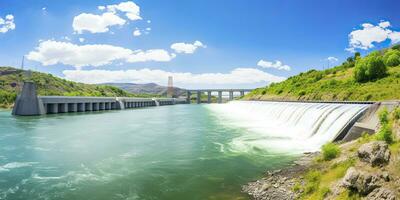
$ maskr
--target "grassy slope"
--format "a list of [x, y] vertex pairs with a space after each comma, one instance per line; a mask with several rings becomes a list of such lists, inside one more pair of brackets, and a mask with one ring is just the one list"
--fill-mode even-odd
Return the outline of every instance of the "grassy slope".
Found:
[[[110, 96], [108, 97], [116, 96], [139, 97], [150, 97], [149, 95], [141, 94], [143, 95], [129, 93], [121, 89], [111, 86], [103, 86], [86, 84], [74, 82], [59, 78], [52, 75], [38, 72], [32, 72], [32, 80], [37, 84], [38, 94], [41, 95], [49, 95], [72, 96]], [[20, 91], [22, 86], [22, 81], [25, 77], [26, 72], [21, 70], [9, 67], [0, 67], [0, 107], [11, 107], [17, 95], [18, 91]]]
[[360, 146], [370, 141], [376, 140], [373, 135], [369, 136], [365, 135], [357, 140], [347, 143], [345, 143], [340, 146], [341, 152], [339, 157], [329, 161], [325, 161], [321, 158], [317, 158], [314, 163], [307, 172], [298, 178], [297, 185], [292, 189], [302, 191], [302, 195], [300, 199], [312, 200], [327, 199], [335, 199], [339, 200], [352, 199], [357, 200], [362, 198], [362, 196], [356, 192], [341, 187], [337, 195], [333, 192], [344, 176], [348, 168], [353, 166], [358, 170], [366, 171], [372, 173], [381, 173], [384, 171], [388, 172], [391, 178], [391, 181], [383, 183], [383, 186], [390, 189], [399, 195], [400, 182], [396, 181], [400, 178], [400, 160], [398, 159], [400, 155], [400, 120], [393, 117], [391, 117], [391, 125], [394, 139], [395, 139], [393, 143], [389, 145], [391, 153], [391, 159], [389, 164], [383, 167], [372, 167], [368, 164], [359, 160], [357, 156], [357, 151]]
[[266, 87], [254, 90], [243, 98], [245, 99], [258, 100], [321, 100], [332, 101], [336, 100], [341, 101], [349, 101], [353, 100], [366, 101], [370, 101], [389, 100], [400, 99], [400, 66], [394, 67], [388, 67], [388, 75], [385, 77], [375, 81], [363, 83], [359, 83], [354, 80], [353, 75], [354, 67], [350, 68], [341, 65], [330, 69], [320, 71], [312, 70], [289, 78], [283, 82], [272, 84]]

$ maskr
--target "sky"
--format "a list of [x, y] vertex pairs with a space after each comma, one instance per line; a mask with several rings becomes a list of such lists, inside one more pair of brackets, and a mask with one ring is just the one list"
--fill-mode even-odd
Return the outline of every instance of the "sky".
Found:
[[252, 88], [261, 87], [311, 69], [323, 69], [340, 64], [357, 51], [363, 55], [400, 42], [400, 1], [396, 0], [367, 1], [363, 0], [348, 1], [344, 0], [327, 1], [311, 0], [296, 1], [274, 0], [192, 0], [188, 1], [176, 0], [92, 1], [70, 0], [0, 0], [0, 66], [8, 66], [21, 67], [22, 57], [26, 58], [24, 68], [50, 73], [56, 76], [79, 82], [92, 83], [118, 82], [167, 84], [168, 76], [173, 76], [175, 86], [193, 89], [218, 88]]

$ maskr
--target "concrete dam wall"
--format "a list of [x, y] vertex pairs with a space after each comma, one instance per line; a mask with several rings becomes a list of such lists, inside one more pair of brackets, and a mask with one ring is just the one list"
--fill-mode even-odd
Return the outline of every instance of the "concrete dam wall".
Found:
[[78, 112], [103, 111], [106, 110], [120, 110], [125, 109], [158, 106], [181, 104], [187, 103], [186, 99], [172, 98], [143, 98], [121, 97], [90, 97], [68, 96], [37, 96], [36, 91], [35, 84], [31, 82], [25, 82], [21, 93], [17, 98], [12, 113], [13, 115], [28, 116], [34, 115], [53, 114], [59, 113]]

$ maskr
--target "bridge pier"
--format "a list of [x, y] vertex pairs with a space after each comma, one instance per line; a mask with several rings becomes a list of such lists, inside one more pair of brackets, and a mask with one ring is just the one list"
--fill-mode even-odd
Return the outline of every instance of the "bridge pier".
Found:
[[218, 103], [222, 103], [222, 91], [218, 91]]
[[207, 94], [208, 95], [207, 98], [207, 103], [211, 103], [211, 91], [208, 91]]
[[191, 92], [189, 91], [187, 91], [187, 103], [190, 104], [191, 102]]
[[201, 91], [197, 91], [197, 104], [200, 104], [201, 102]]
[[233, 91], [229, 91], [229, 99], [230, 101], [233, 100]]
[[243, 97], [245, 93], [244, 91], [240, 91], [240, 97]]

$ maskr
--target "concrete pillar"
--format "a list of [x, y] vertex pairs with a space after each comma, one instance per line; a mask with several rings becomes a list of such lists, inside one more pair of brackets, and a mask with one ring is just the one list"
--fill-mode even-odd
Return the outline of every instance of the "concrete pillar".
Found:
[[240, 91], [240, 96], [243, 97], [245, 92], [244, 91]]
[[222, 103], [222, 91], [218, 91], [218, 103]]
[[197, 104], [200, 104], [201, 102], [201, 91], [197, 91]]
[[78, 103], [77, 106], [77, 111], [80, 112], [84, 112], [85, 110], [85, 103]]
[[85, 103], [85, 111], [92, 111], [93, 110], [93, 106], [92, 103]]
[[77, 103], [68, 103], [68, 112], [77, 112]]
[[187, 91], [187, 103], [189, 103], [190, 105], [191, 101], [190, 103], [191, 99], [191, 92], [189, 91]]
[[92, 103], [92, 110], [94, 111], [98, 111], [99, 109], [99, 105], [96, 101], [96, 103]]
[[110, 110], [110, 102], [106, 102], [104, 103], [105, 105], [105, 110]]
[[59, 113], [63, 113], [68, 112], [68, 104], [66, 103], [62, 103], [58, 104], [58, 111]]
[[229, 91], [229, 99], [230, 101], [233, 100], [233, 91]]
[[208, 93], [207, 103], [211, 103], [211, 91], [206, 92]]
[[99, 105], [99, 110], [104, 110], [105, 108], [104, 102], [100, 102]]

